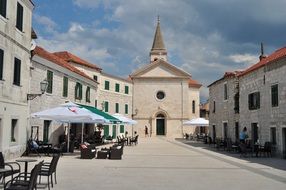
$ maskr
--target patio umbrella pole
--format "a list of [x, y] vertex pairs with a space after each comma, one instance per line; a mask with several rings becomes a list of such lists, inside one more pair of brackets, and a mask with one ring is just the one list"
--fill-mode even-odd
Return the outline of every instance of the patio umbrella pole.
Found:
[[83, 143], [83, 124], [82, 122], [81, 129], [81, 143]]
[[70, 138], [69, 140], [70, 136], [70, 123], [68, 123], [68, 127], [67, 138], [67, 152], [69, 152], [69, 146]]

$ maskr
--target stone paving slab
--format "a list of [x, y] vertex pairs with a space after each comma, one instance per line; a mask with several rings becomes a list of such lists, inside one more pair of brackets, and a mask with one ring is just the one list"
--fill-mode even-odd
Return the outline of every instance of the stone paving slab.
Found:
[[[191, 146], [174, 140], [152, 137], [154, 138], [141, 138], [138, 145], [124, 148], [123, 160], [100, 160], [96, 159], [88, 160], [83, 160], [79, 159], [79, 155], [64, 156], [60, 158], [57, 173], [58, 183], [52, 190], [93, 190], [97, 189], [112, 190], [144, 190], [148, 189], [161, 190], [184, 189], [205, 190], [209, 189], [216, 190], [228, 189], [239, 190], [244, 189], [249, 190], [256, 189], [254, 190], [286, 189], [286, 171], [272, 168], [261, 164], [237, 158], [231, 157], [200, 148]], [[44, 158], [37, 158], [39, 161]], [[45, 158], [48, 160], [52, 158]]]

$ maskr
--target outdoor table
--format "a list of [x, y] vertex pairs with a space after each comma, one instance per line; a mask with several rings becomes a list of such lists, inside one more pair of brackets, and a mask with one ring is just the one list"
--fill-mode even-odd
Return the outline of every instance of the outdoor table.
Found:
[[[0, 169], [0, 174], [4, 174], [9, 171], [11, 171], [11, 169], [1, 168]], [[1, 177], [3, 177], [3, 184], [5, 187], [5, 175]]]
[[29, 162], [34, 162], [38, 161], [35, 159], [31, 159], [28, 158], [24, 159], [19, 159], [15, 161], [20, 162], [25, 162], [25, 178], [24, 178], [26, 182], [27, 177], [28, 165]]

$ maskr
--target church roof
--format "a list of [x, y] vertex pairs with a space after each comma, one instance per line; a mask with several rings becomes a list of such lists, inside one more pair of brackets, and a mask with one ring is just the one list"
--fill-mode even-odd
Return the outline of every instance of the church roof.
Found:
[[153, 43], [151, 51], [158, 50], [166, 50], [164, 43], [163, 38], [160, 27], [160, 21], [158, 17], [158, 21], [155, 34]]
[[198, 88], [199, 88], [203, 85], [198, 82], [198, 81], [192, 79], [192, 78], [188, 80], [190, 81], [187, 83], [189, 83], [189, 87]]
[[80, 58], [75, 55], [72, 54], [72, 53], [65, 51], [61, 52], [57, 52], [53, 53], [55, 55], [68, 62], [73, 62], [77, 64], [85, 66], [96, 70], [100, 71], [103, 70], [96, 65], [88, 62]]

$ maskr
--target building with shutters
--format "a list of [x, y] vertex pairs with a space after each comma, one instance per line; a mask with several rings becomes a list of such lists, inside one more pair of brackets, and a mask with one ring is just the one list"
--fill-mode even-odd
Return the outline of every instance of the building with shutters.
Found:
[[[230, 138], [235, 142], [238, 138], [238, 133], [246, 126], [251, 143], [259, 143], [263, 145], [266, 142], [271, 142], [272, 146], [273, 152], [286, 158], [286, 103], [285, 99], [286, 89], [286, 81], [285, 77], [286, 69], [286, 47], [277, 50], [268, 56], [263, 55], [263, 45], [259, 62], [244, 70], [239, 72], [227, 72], [222, 79], [217, 80], [209, 86], [210, 94], [210, 131], [213, 138], [217, 137]], [[228, 96], [226, 97], [226, 90]]]
[[15, 0], [1, 0], [0, 3], [0, 150], [7, 159], [18, 156], [26, 149], [26, 131], [29, 121], [29, 110], [27, 98], [27, 94], [29, 93], [30, 54], [32, 35], [32, 11], [34, 7], [33, 3], [29, 0], [23, 0], [19, 1]]

